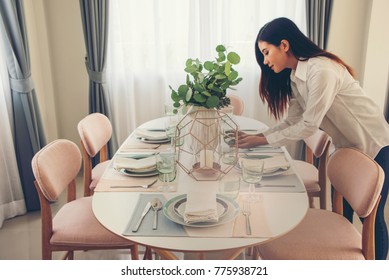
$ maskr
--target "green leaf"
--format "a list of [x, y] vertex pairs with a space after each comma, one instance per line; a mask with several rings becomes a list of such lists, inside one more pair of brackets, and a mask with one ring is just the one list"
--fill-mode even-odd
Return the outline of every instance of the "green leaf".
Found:
[[217, 72], [221, 74], [224, 73], [225, 69], [224, 65], [219, 66], [217, 68]]
[[213, 62], [210, 61], [206, 61], [204, 64], [204, 68], [209, 71], [213, 70], [214, 66]]
[[216, 96], [211, 96], [207, 99], [206, 104], [208, 108], [215, 108], [219, 105], [220, 101], [218, 97]]
[[231, 72], [231, 65], [230, 61], [227, 61], [225, 65], [225, 68], [224, 73], [227, 75], [225, 76], [229, 76]]
[[228, 80], [231, 81], [235, 80], [238, 76], [238, 72], [234, 70], [234, 72], [233, 70], [229, 76], [228, 75]]
[[202, 84], [196, 83], [195, 83], [193, 87], [194, 89], [198, 91], [202, 91], [203, 89], [201, 85]]
[[187, 67], [183, 70], [188, 73], [193, 73], [197, 71], [197, 67], [194, 65], [192, 65]]
[[192, 90], [193, 89], [189, 88], [186, 94], [186, 101], [189, 102], [192, 96]]
[[229, 87], [229, 83], [228, 82], [224, 82], [223, 85], [222, 83], [220, 87], [225, 90]]
[[231, 62], [233, 64], [238, 64], [240, 61], [240, 57], [237, 53], [233, 52], [229, 52], [231, 53], [228, 53], [227, 58], [227, 60]]
[[187, 85], [180, 85], [178, 89], [178, 94], [181, 96], [185, 96], [189, 88]]
[[175, 102], [179, 102], [181, 99], [177, 92], [176, 93], [175, 91], [171, 93], [171, 99]]
[[190, 59], [187, 59], [186, 63], [186, 67], [188, 67], [192, 65], [193, 60], [189, 58]]
[[203, 91], [202, 94], [203, 95], [210, 97], [211, 95], [211, 93], [207, 91]]
[[216, 60], [219, 62], [221, 62], [225, 60], [226, 58], [225, 53], [223, 52], [219, 52], [218, 55], [219, 58]]
[[226, 77], [226, 76], [222, 74], [219, 74], [214, 77], [219, 80], [221, 79], [225, 79]]
[[200, 103], [203, 103], [207, 100], [205, 96], [198, 93], [195, 93], [194, 96], [193, 96], [196, 101]]
[[175, 108], [178, 108], [182, 105], [178, 102], [174, 102], [173, 105]]
[[202, 83], [204, 80], [204, 74], [203, 73], [199, 73], [198, 75], [198, 79], [199, 83]]
[[226, 51], [226, 49], [223, 45], [219, 45], [216, 47], [216, 51], [218, 52], [222, 52]]
[[235, 85], [239, 84], [242, 80], [242, 78], [239, 78], [231, 82], [231, 85]]

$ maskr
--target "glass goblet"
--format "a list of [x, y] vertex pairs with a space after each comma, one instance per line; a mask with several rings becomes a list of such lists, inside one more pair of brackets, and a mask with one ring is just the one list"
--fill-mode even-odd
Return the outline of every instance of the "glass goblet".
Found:
[[264, 164], [263, 160], [257, 159], [242, 158], [241, 160], [242, 176], [243, 181], [244, 181], [249, 184], [249, 200], [252, 201], [257, 201], [257, 198], [255, 192], [255, 185], [259, 183], [260, 183], [261, 180], [263, 175]]

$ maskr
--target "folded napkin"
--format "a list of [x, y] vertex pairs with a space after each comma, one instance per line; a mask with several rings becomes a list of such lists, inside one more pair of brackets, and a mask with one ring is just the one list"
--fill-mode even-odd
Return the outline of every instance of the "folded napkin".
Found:
[[165, 131], [151, 131], [144, 129], [138, 128], [135, 133], [136, 133], [137, 136], [140, 137], [150, 140], [163, 140], [168, 138]]
[[156, 158], [153, 156], [152, 156], [140, 159], [117, 157], [114, 160], [114, 168], [117, 169], [125, 169], [129, 171], [141, 171], [154, 170], [156, 167]]
[[190, 224], [201, 222], [217, 222], [218, 220], [216, 193], [207, 193], [205, 196], [204, 193], [198, 192], [195, 192], [187, 194], [187, 199], [185, 207], [184, 216], [183, 214], [185, 223]]
[[264, 173], [270, 173], [274, 172], [278, 170], [285, 170], [289, 169], [290, 165], [290, 164], [286, 159], [284, 156], [273, 156], [275, 157], [270, 157], [263, 160], [264, 162]]

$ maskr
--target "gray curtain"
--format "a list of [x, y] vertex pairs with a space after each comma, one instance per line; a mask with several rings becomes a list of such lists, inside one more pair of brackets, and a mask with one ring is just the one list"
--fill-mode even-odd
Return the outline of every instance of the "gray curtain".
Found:
[[307, 34], [310, 39], [323, 49], [326, 49], [327, 42], [327, 38], [331, 12], [332, 0], [306, 0], [306, 5], [307, 27]]
[[34, 177], [32, 172], [31, 163], [32, 158], [46, 143], [45, 137], [33, 82], [31, 75], [29, 51], [23, 4], [23, 0], [2, 0], [0, 3], [0, 10], [2, 30], [1, 34], [5, 47], [10, 83], [12, 98], [15, 138], [15, 149], [21, 182], [25, 198], [26, 206], [28, 211], [39, 210], [40, 206], [39, 199], [34, 184]]
[[[108, 92], [106, 87], [105, 72], [108, 31], [108, 16], [109, 0], [80, 0], [80, 6], [83, 28], [86, 50], [86, 55], [85, 62], [90, 81], [89, 82], [89, 113], [99, 112], [105, 115], [112, 120], [110, 111], [111, 109], [109, 101]], [[112, 155], [117, 149], [117, 143], [115, 133], [113, 132], [109, 147], [109, 154]]]

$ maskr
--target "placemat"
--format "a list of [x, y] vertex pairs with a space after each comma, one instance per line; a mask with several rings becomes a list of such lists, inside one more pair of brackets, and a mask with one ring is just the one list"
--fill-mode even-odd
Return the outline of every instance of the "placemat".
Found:
[[[238, 215], [235, 221], [233, 232], [233, 237], [272, 237], [275, 235], [269, 227], [266, 220], [263, 201], [263, 197], [259, 197], [257, 202], [254, 203], [246, 202], [250, 204], [251, 215], [249, 215], [252, 234], [248, 235], [246, 232], [246, 219], [242, 212]], [[241, 209], [243, 209], [243, 205], [249, 198], [247, 195], [239, 195], [238, 200]]]
[[[182, 237], [203, 237], [212, 238], [229, 237], [236, 238], [271, 237], [275, 235], [267, 225], [264, 214], [263, 203], [260, 201], [250, 204], [251, 212], [250, 219], [252, 232], [251, 236], [246, 234], [245, 218], [242, 213], [239, 213], [235, 220], [226, 224], [214, 227], [188, 227], [174, 223], [164, 216], [162, 210], [158, 211], [158, 229], [153, 231], [152, 227], [154, 218], [154, 212], [151, 208], [145, 217], [137, 232], [132, 232], [132, 228], [137, 222], [146, 204], [157, 196], [164, 204], [166, 201], [165, 197], [161, 194], [141, 194], [137, 203], [135, 210], [128, 223], [123, 233], [126, 236], [159, 236]], [[241, 208], [243, 208], [243, 204], [247, 197], [243, 195], [238, 197], [238, 202]]]
[[[146, 189], [141, 187], [133, 188], [126, 188], [126, 186], [130, 186], [150, 184], [152, 182], [156, 179], [158, 179], [158, 175], [147, 177], [134, 177], [125, 175], [117, 171], [113, 167], [113, 162], [108, 166], [99, 182], [96, 187], [94, 191], [96, 192], [105, 191], [110, 191], [141, 192], [159, 192], [158, 187], [163, 185], [162, 181], [158, 180], [153, 185]], [[177, 171], [177, 176], [175, 180], [167, 184], [174, 186], [177, 192], [177, 185], [179, 174]], [[111, 186], [123, 186], [123, 188], [111, 188]]]
[[163, 213], [163, 210], [158, 211], [158, 229], [154, 230], [152, 229], [154, 218], [154, 212], [152, 207], [144, 218], [137, 232], [132, 232], [132, 229], [139, 219], [147, 203], [156, 197], [160, 199], [164, 205], [166, 201], [165, 197], [161, 194], [140, 194], [137, 204], [134, 211], [124, 232], [123, 231], [123, 235], [128, 236], [188, 236], [183, 226], [175, 223], [166, 218]]

